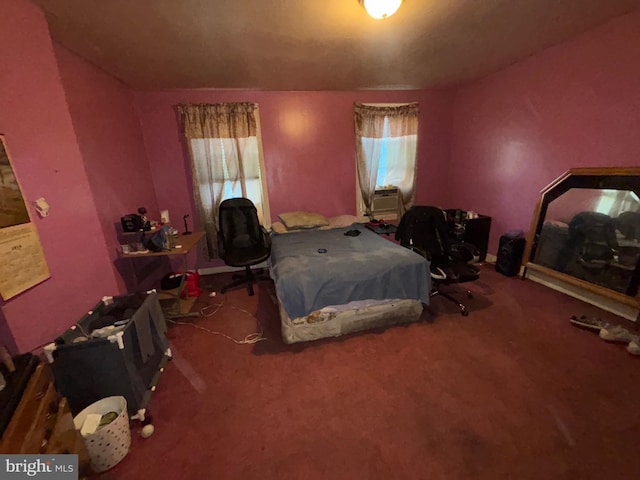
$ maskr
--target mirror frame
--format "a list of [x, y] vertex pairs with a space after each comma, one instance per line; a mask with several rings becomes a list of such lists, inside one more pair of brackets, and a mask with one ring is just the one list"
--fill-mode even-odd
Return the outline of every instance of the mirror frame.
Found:
[[582, 288], [588, 291], [611, 299], [625, 305], [635, 308], [640, 310], [640, 289], [634, 297], [610, 289], [534, 263], [534, 259], [541, 229], [543, 225], [549, 204], [570, 189], [578, 188], [627, 190], [632, 191], [640, 197], [640, 167], [612, 167], [610, 168], [578, 168], [569, 170], [541, 190], [534, 212], [523, 257], [525, 262], [522, 278], [526, 277], [528, 269], [543, 273], [545, 275]]

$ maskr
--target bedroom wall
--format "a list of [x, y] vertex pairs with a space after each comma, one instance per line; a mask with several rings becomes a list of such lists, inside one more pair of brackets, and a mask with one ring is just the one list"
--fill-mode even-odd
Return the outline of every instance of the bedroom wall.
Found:
[[355, 142], [353, 120], [353, 102], [405, 102], [418, 101], [420, 105], [419, 165], [417, 203], [447, 203], [448, 192], [444, 179], [448, 171], [451, 116], [453, 91], [282, 92], [193, 90], [164, 92], [137, 92], [136, 98], [159, 206], [169, 209], [173, 223], [179, 225], [183, 214], [188, 213], [194, 218], [189, 159], [180, 128], [175, 106], [181, 103], [207, 103], [248, 101], [259, 103], [263, 146], [272, 220], [276, 222], [278, 213], [294, 210], [313, 210], [329, 216], [347, 213], [354, 214], [356, 209], [355, 179]]
[[451, 169], [458, 173], [451, 192], [459, 208], [475, 210], [493, 217], [490, 252], [495, 253], [500, 235], [510, 229], [528, 230], [539, 191], [561, 174], [574, 167], [637, 166], [640, 161], [640, 26], [640, 11], [619, 18], [566, 42], [548, 49], [491, 76], [460, 88], [454, 104], [451, 156]]
[[97, 207], [98, 221], [107, 245], [113, 271], [118, 282], [120, 294], [126, 292], [126, 284], [134, 285], [131, 261], [118, 259], [117, 251], [119, 246], [117, 231], [120, 225], [120, 217], [129, 213], [136, 213], [139, 206], [145, 206], [151, 219], [159, 219], [159, 212], [139, 121], [132, 91], [120, 81], [89, 63], [55, 42], [54, 48], [68, 105], [91, 191]]
[[51, 278], [10, 300], [0, 302], [0, 319], [5, 325], [0, 330], [0, 342], [10, 344], [14, 350], [27, 351], [53, 339], [74, 323], [104, 295], [117, 290], [118, 286], [112, 272], [108, 253], [98, 218], [98, 213], [89, 185], [68, 108], [45, 18], [38, 8], [26, 0], [5, 0], [0, 18], [0, 57], [3, 63], [0, 73], [0, 131], [5, 135], [15, 170], [28, 205], [43, 195], [51, 206], [48, 218], [39, 219], [30, 208], [48, 262]]

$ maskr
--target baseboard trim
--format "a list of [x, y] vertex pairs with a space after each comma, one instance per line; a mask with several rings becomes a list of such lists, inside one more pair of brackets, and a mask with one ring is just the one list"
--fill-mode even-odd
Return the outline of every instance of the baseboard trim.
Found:
[[[640, 316], [640, 310], [621, 304], [610, 299], [585, 290], [577, 286], [566, 283], [554, 278], [548, 277], [541, 273], [528, 269], [526, 275], [527, 279], [546, 286], [560, 292], [578, 299], [612, 313], [621, 317], [635, 322]], [[232, 267], [225, 265], [198, 269], [198, 273], [202, 275], [236, 272], [245, 270], [244, 268]], [[491, 264], [495, 264], [497, 260], [497, 256], [490, 254], [486, 255], [485, 263]], [[268, 264], [266, 261], [254, 266], [254, 268], [268, 268]], [[522, 266], [519, 275], [522, 276], [524, 272], [524, 266]]]
[[[246, 270], [242, 267], [233, 267], [225, 265], [220, 266], [203, 268], [197, 270], [200, 275], [206, 275], [224, 273], [236, 272], [240, 272]], [[255, 265], [251, 268], [268, 268], [268, 263], [265, 261]]]
[[495, 264], [497, 260], [497, 256], [489, 253], [486, 254], [485, 262]]
[[[526, 271], [526, 278], [530, 280], [590, 304], [621, 317], [635, 322], [639, 318], [640, 310], [634, 308], [611, 299], [586, 290], [578, 286], [547, 276], [539, 272], [530, 269]], [[495, 264], [497, 260], [497, 256], [491, 254], [487, 254], [486, 259], [486, 263]], [[519, 276], [524, 275], [525, 267], [521, 265]]]
[[609, 312], [626, 319], [636, 322], [640, 314], [640, 310], [631, 306], [623, 304], [612, 299], [587, 290], [579, 286], [568, 283], [556, 278], [553, 278], [541, 272], [530, 269], [527, 269], [526, 278], [555, 290], [573, 297], [595, 306]]
[[[497, 256], [492, 254], [487, 253], [486, 257], [485, 262], [488, 263], [495, 265], [497, 261]], [[521, 276], [524, 274], [524, 266], [521, 265], [519, 271], [518, 275]]]

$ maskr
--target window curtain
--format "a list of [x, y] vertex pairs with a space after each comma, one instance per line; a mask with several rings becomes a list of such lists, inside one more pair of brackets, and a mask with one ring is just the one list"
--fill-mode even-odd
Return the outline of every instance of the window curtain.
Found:
[[394, 106], [370, 105], [356, 103], [354, 107], [354, 117], [356, 136], [356, 161], [358, 182], [367, 214], [370, 214], [375, 190], [383, 144], [380, 140], [387, 139], [387, 155], [396, 159], [391, 165], [386, 177], [390, 182], [399, 188], [401, 196], [403, 210], [407, 209], [414, 203], [417, 162], [418, 107], [417, 103]]
[[222, 104], [182, 104], [178, 108], [184, 132], [190, 150], [195, 201], [206, 236], [209, 259], [218, 258], [217, 240], [218, 230], [218, 209], [223, 199], [233, 196], [249, 197], [256, 205], [258, 212], [262, 213], [262, 197], [258, 135], [256, 116], [257, 105], [252, 103], [224, 103]]

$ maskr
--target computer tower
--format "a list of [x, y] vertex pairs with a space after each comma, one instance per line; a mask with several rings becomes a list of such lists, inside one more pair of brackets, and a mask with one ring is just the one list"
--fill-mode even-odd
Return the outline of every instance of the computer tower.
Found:
[[524, 250], [526, 242], [525, 238], [521, 236], [502, 235], [500, 239], [496, 265], [496, 271], [506, 276], [516, 276], [519, 272], [523, 257]]

